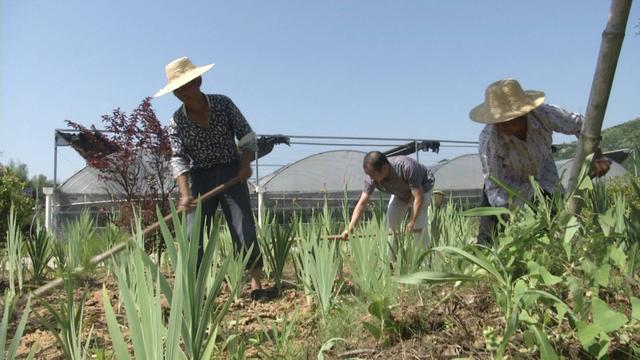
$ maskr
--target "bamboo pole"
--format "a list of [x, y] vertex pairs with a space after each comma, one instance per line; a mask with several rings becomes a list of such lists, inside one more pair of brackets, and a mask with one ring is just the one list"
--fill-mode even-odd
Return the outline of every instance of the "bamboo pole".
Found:
[[[76, 276], [82, 274], [88, 269], [101, 263], [105, 260], [127, 248], [127, 246], [134, 241], [133, 236], [126, 241], [121, 243], [106, 251], [91, 258], [87, 267], [79, 267], [73, 270], [72, 274]], [[238, 177], [234, 177], [234, 178], [223, 184], [216, 187], [194, 200], [193, 205], [197, 204], [198, 201], [205, 201], [226, 191], [233, 186], [239, 183], [240, 181]], [[56, 278], [38, 288], [23, 298], [24, 302], [28, 296], [32, 296], [40, 297], [58, 287], [64, 284], [64, 278]], [[145, 236], [156, 230], [160, 225], [160, 220], [144, 228], [141, 235]], [[172, 217], [172, 214], [169, 214], [164, 217], [165, 222], [169, 221]]]
[[577, 178], [584, 160], [588, 155], [594, 153], [598, 149], [601, 138], [601, 129], [613, 81], [618, 60], [624, 37], [632, 0], [612, 0], [609, 17], [605, 29], [602, 34], [601, 45], [586, 112], [585, 119], [582, 128], [575, 157], [571, 171], [567, 189], [569, 196], [567, 203], [567, 209], [573, 213], [578, 213], [582, 205], [579, 199], [572, 194], [576, 186]]

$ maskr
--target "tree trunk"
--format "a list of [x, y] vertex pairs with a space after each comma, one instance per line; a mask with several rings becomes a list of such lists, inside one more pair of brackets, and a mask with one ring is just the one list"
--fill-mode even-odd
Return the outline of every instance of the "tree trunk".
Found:
[[567, 202], [567, 209], [573, 213], [579, 213], [582, 204], [577, 197], [573, 196], [573, 191], [576, 186], [578, 175], [585, 158], [599, 147], [601, 136], [601, 129], [606, 108], [624, 36], [632, 0], [612, 0], [610, 12], [606, 27], [602, 35], [602, 40], [586, 112], [585, 120], [582, 127], [577, 149], [570, 176], [567, 191], [570, 197]]

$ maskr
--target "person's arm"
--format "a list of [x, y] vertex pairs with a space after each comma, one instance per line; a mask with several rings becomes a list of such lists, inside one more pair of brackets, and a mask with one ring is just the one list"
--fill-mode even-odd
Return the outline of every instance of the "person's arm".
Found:
[[410, 234], [414, 229], [417, 220], [422, 211], [424, 211], [423, 206], [424, 196], [424, 192], [422, 186], [417, 187], [411, 187], [411, 191], [413, 196], [413, 202], [412, 215], [410, 220], [407, 224], [406, 230]]
[[349, 235], [357, 225], [361, 219], [363, 215], [369, 200], [369, 195], [367, 192], [363, 192], [355, 207], [351, 217], [350, 223], [348, 224], [347, 229], [345, 229], [341, 235], [344, 240], [348, 239]]
[[544, 104], [534, 110], [534, 114], [540, 115], [536, 117], [541, 121], [551, 130], [555, 132], [563, 133], [563, 134], [579, 136], [583, 122], [583, 116], [580, 114], [568, 111], [557, 106], [548, 104]]
[[[549, 127], [554, 131], [579, 137], [583, 121], [583, 116], [577, 113], [567, 111], [557, 106], [545, 104], [541, 106], [539, 111], [543, 114], [543, 121], [547, 122]], [[600, 177], [605, 175], [609, 170], [611, 161], [602, 155], [602, 151], [599, 147], [595, 151], [590, 171], [590, 177]]]
[[255, 134], [243, 115], [231, 99], [227, 98], [227, 110], [232, 120], [234, 135], [238, 141], [238, 147], [242, 153], [240, 162], [240, 166], [238, 176], [242, 182], [247, 181], [252, 174], [251, 166], [250, 165], [255, 155], [255, 151], [257, 150], [257, 142]]
[[188, 210], [191, 205], [192, 207], [193, 198], [192, 198], [188, 183], [189, 183], [188, 172], [187, 172], [178, 176], [176, 179], [178, 185], [180, 196], [177, 206], [177, 211], [180, 212], [184, 210]]
[[187, 208], [193, 199], [189, 187], [189, 178], [188, 178], [190, 169], [189, 162], [189, 158], [186, 154], [184, 145], [176, 126], [175, 122], [172, 118], [169, 128], [169, 134], [172, 153], [170, 161], [172, 172], [177, 182], [180, 194], [180, 198], [177, 205], [177, 210], [180, 211]]

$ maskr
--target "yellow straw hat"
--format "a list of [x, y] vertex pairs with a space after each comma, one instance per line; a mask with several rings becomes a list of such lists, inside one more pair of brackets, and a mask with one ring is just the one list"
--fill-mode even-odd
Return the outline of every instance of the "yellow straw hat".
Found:
[[490, 124], [505, 122], [526, 114], [542, 104], [544, 101], [545, 92], [537, 91], [523, 91], [518, 81], [513, 79], [507, 79], [494, 82], [485, 90], [485, 102], [477, 106], [469, 112], [469, 116], [472, 120], [479, 123]]
[[199, 67], [194, 66], [188, 57], [182, 57], [173, 61], [166, 65], [165, 70], [168, 82], [166, 86], [157, 92], [153, 97], [158, 97], [173, 91], [189, 82], [190, 81], [200, 76], [213, 67], [215, 64], [211, 64]]

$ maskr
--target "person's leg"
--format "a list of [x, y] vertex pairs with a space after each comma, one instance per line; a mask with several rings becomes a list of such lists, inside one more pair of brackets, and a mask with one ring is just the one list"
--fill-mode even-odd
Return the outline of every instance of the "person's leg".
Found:
[[[206, 228], [208, 229], [215, 215], [218, 206], [219, 198], [215, 197], [202, 202], [201, 206], [200, 231], [195, 240], [198, 241], [198, 251], [197, 266], [199, 267], [204, 254], [203, 236], [206, 223]], [[191, 191], [194, 199], [217, 186], [217, 178], [214, 171], [208, 170], [195, 170], [191, 172]], [[195, 215], [195, 212], [190, 212], [187, 219], [189, 230], [193, 240], [192, 227]]]
[[236, 185], [231, 188], [225, 193], [221, 195], [221, 204], [230, 232], [236, 251], [244, 253], [251, 248], [251, 252], [247, 266], [251, 277], [251, 286], [252, 290], [261, 289], [261, 278], [263, 262], [260, 251], [257, 239], [255, 225], [251, 209], [250, 199], [247, 185], [245, 183]]
[[429, 192], [424, 193], [423, 204], [421, 214], [419, 214], [416, 220], [416, 224], [414, 229], [421, 229], [423, 230], [415, 234], [415, 238], [416, 244], [420, 244], [426, 249], [428, 248], [430, 241], [429, 227], [428, 208], [431, 204], [432, 190], [427, 191]]
[[387, 209], [386, 215], [387, 219], [387, 229], [389, 232], [389, 244], [391, 248], [391, 256], [393, 261], [395, 261], [395, 255], [397, 251], [397, 243], [395, 234], [401, 230], [400, 227], [408, 209], [410, 205], [406, 202], [404, 202], [399, 199], [394, 195], [392, 195], [389, 202]]
[[[478, 244], [487, 245], [491, 245], [493, 242], [493, 237], [495, 233], [498, 222], [497, 216], [481, 216], [479, 220], [479, 228], [478, 235], [476, 241]], [[483, 187], [483, 193], [481, 202], [480, 207], [491, 207], [485, 190]]]

